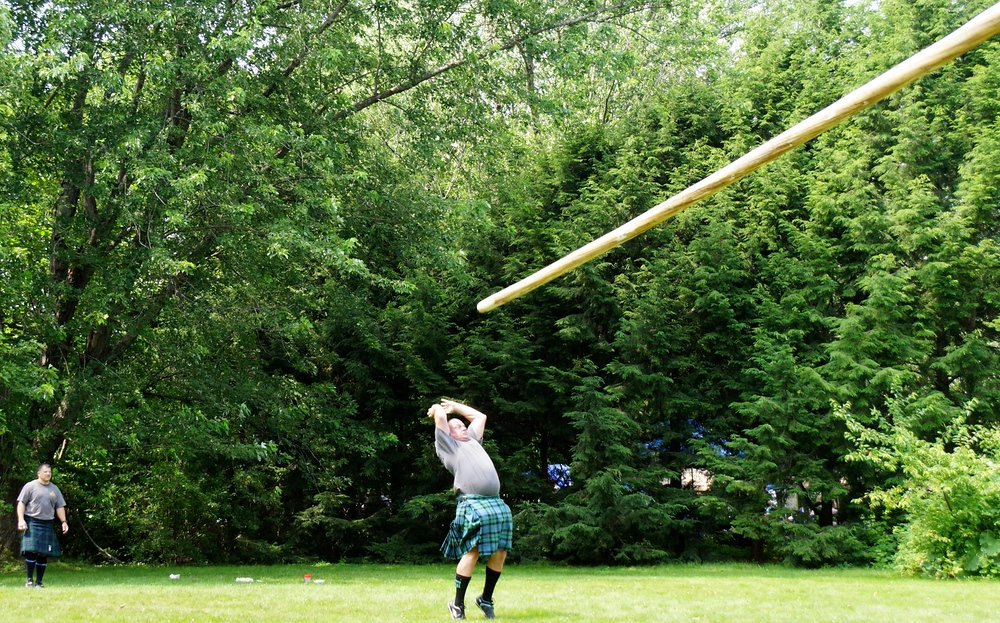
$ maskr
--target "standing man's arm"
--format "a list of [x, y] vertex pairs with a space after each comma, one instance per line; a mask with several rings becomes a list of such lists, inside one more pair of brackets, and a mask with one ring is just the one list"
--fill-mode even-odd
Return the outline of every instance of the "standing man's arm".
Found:
[[465, 404], [455, 401], [443, 399], [441, 405], [446, 413], [455, 413], [468, 420], [468, 429], [473, 432], [478, 439], [482, 439], [484, 434], [487, 418], [485, 414]]
[[25, 520], [24, 515], [26, 509], [25, 505], [22, 501], [18, 501], [17, 504], [16, 511], [18, 526], [17, 530], [23, 532], [27, 530], [27, 525]]
[[63, 534], [68, 533], [69, 529], [65, 507], [58, 507], [55, 512], [61, 522], [61, 529]]

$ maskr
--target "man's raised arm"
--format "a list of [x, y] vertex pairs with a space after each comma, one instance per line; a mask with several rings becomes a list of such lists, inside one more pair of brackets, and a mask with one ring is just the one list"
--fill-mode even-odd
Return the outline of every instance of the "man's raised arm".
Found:
[[447, 413], [454, 413], [464, 418], [468, 421], [468, 429], [474, 432], [476, 437], [482, 439], [484, 434], [487, 416], [476, 409], [457, 401], [442, 399], [441, 405]]
[[427, 417], [432, 418], [434, 421], [436, 428], [440, 429], [448, 433], [449, 429], [447, 418], [447, 412], [441, 404], [432, 404], [427, 412]]

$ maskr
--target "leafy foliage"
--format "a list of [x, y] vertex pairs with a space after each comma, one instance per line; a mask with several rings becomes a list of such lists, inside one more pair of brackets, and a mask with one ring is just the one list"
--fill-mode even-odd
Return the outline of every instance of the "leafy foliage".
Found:
[[914, 395], [897, 395], [889, 401], [885, 414], [872, 412], [872, 424], [866, 424], [851, 416], [848, 408], [841, 407], [838, 414], [846, 420], [856, 448], [846, 459], [867, 462], [890, 475], [889, 486], [875, 488], [865, 494], [873, 507], [888, 513], [899, 512], [903, 517], [896, 529], [900, 543], [895, 556], [895, 566], [906, 573], [948, 577], [967, 575], [997, 576], [1000, 565], [1000, 551], [995, 507], [1000, 500], [1000, 481], [997, 476], [997, 465], [1000, 458], [1000, 430], [995, 426], [968, 425], [975, 403], [956, 412], [937, 438], [925, 439], [919, 433], [932, 407], [921, 405]]
[[[998, 419], [998, 164], [998, 45], [991, 41], [658, 228], [489, 316], [476, 316], [474, 302], [675, 194], [961, 24], [986, 2], [785, 2], [423, 2], [361, 5], [341, 1], [124, 3], [94, 2], [0, 2], [0, 485], [9, 501], [40, 459], [50, 459], [87, 536], [67, 543], [71, 554], [151, 561], [275, 561], [306, 557], [414, 562], [434, 557], [449, 518], [448, 477], [434, 456], [423, 412], [439, 396], [458, 396], [490, 414], [488, 442], [519, 524], [515, 556], [602, 565], [731, 558], [815, 566], [886, 560], [897, 536], [911, 568], [995, 574], [994, 526], [976, 524], [989, 482], [973, 481], [959, 511], [986, 536], [975, 545], [928, 497], [918, 518], [887, 498], [901, 474], [859, 457], [857, 430], [892, 432], [897, 390], [906, 396], [906, 428], [927, 465], [978, 467]], [[941, 533], [964, 549], [939, 548], [917, 565], [917, 536]], [[569, 465], [573, 485], [556, 488], [547, 475], [552, 464]]]

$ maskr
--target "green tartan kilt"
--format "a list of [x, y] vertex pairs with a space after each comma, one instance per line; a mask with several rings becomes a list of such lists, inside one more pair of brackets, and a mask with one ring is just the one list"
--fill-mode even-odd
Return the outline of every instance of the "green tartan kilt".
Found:
[[50, 557], [58, 557], [62, 554], [55, 529], [55, 520], [44, 520], [25, 517], [28, 528], [22, 535], [20, 551], [22, 555], [26, 553], [33, 553]]
[[477, 546], [480, 556], [487, 557], [500, 550], [511, 550], [513, 524], [511, 510], [499, 497], [493, 496], [461, 495], [458, 499], [455, 518], [452, 522], [447, 536], [441, 547], [442, 552], [447, 559], [457, 560]]

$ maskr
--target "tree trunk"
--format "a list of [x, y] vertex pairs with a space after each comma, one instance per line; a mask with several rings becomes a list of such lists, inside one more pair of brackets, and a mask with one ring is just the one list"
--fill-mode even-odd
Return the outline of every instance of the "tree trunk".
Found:
[[828, 527], [834, 525], [833, 509], [834, 507], [833, 501], [824, 499], [820, 505], [818, 519], [820, 527]]
[[[17, 559], [19, 555], [19, 535], [16, 528], [16, 516], [12, 508], [10, 512], [5, 511], [0, 519], [0, 562]], [[12, 501], [12, 507], [23, 483], [13, 482], [7, 474], [0, 475], [0, 491], [4, 495], [3, 499]]]

